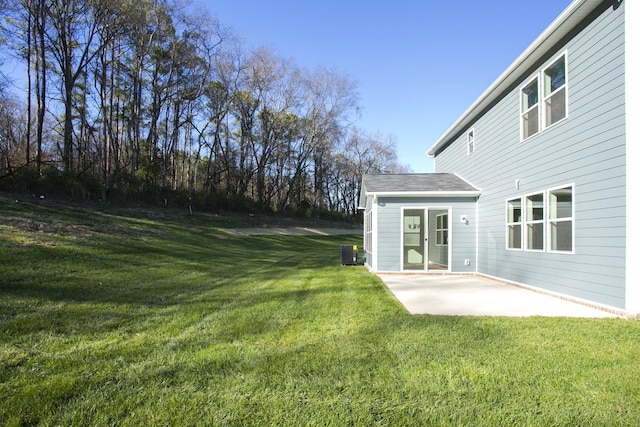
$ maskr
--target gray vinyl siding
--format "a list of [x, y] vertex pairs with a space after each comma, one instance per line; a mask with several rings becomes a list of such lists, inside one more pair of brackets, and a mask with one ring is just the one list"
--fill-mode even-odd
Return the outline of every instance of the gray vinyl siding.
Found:
[[[451, 208], [451, 212], [449, 236], [449, 245], [452, 245], [452, 257], [450, 264], [451, 272], [475, 272], [475, 253], [476, 215], [475, 198], [438, 198], [380, 197], [378, 201], [378, 248], [378, 270], [394, 272], [402, 270], [401, 264], [402, 226], [402, 209], [413, 208], [421, 209], [430, 207]], [[469, 219], [469, 224], [460, 223], [460, 215], [466, 215]], [[464, 266], [464, 259], [468, 259], [472, 262], [470, 266]]]
[[[625, 250], [626, 220], [624, 72], [624, 2], [616, 11], [610, 8], [549, 58], [549, 62], [567, 50], [568, 118], [520, 143], [519, 86], [504, 97], [488, 112], [469, 126], [475, 130], [475, 152], [467, 156], [465, 132], [436, 157], [436, 172], [455, 172], [483, 190], [478, 202], [480, 222], [478, 237], [478, 272], [489, 275], [621, 308], [625, 308]], [[506, 250], [506, 200], [517, 197], [566, 185], [574, 184], [575, 222], [574, 254]], [[530, 79], [532, 75], [522, 76], [522, 83]], [[516, 179], [521, 184], [516, 189]]]

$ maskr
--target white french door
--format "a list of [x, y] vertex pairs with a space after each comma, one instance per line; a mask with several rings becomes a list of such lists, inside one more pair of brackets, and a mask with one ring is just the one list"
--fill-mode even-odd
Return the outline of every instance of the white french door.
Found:
[[450, 213], [448, 208], [423, 208], [419, 209], [404, 209], [402, 215], [402, 269], [408, 271], [423, 271], [438, 270], [447, 271], [449, 267], [449, 243]]

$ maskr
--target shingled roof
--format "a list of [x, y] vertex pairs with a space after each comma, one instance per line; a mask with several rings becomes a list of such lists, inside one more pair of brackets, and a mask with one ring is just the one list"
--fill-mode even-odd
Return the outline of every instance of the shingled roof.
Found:
[[424, 174], [367, 174], [363, 176], [361, 192], [359, 204], [362, 208], [366, 205], [366, 196], [405, 196], [414, 197], [418, 196], [431, 197], [443, 197], [447, 196], [466, 197], [476, 197], [480, 194], [480, 190], [455, 174], [445, 173], [428, 173]]

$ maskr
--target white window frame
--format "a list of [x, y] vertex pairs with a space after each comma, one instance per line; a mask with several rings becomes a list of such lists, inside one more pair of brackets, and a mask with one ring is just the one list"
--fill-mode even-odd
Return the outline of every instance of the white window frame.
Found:
[[[505, 201], [506, 213], [505, 246], [507, 250], [518, 251], [523, 251], [524, 247], [524, 239], [523, 235], [524, 229], [524, 205], [523, 196], [516, 197], [510, 198]], [[520, 221], [509, 221], [509, 203], [516, 200], [520, 200]], [[509, 230], [511, 226], [515, 226], [520, 225], [520, 247], [518, 248], [510, 246], [510, 234]]]
[[[520, 141], [524, 142], [546, 130], [567, 119], [569, 115], [569, 107], [568, 103], [569, 93], [569, 73], [568, 52], [565, 50], [548, 62], [537, 72], [521, 86], [518, 92], [518, 97], [520, 116], [519, 115], [520, 129]], [[547, 70], [554, 64], [564, 56], [564, 73], [565, 79], [564, 84], [549, 94], [545, 93], [546, 89], [545, 80]], [[557, 94], [564, 90], [564, 116], [553, 123], [547, 125], [547, 101]], [[523, 111], [523, 90], [530, 85], [533, 81], [537, 81], [537, 94], [538, 98], [535, 105]], [[537, 130], [525, 137], [525, 133], [524, 118], [526, 114], [530, 114], [533, 110], [537, 110]]]
[[475, 152], [475, 131], [472, 127], [467, 133], [467, 155], [469, 155]]
[[[542, 190], [524, 195], [523, 200], [523, 235], [524, 233], [523, 246], [524, 250], [530, 252], [545, 252], [546, 248], [546, 217], [547, 213], [546, 204], [546, 191]], [[528, 199], [532, 196], [542, 195], [542, 200], [541, 204], [543, 211], [541, 219], [529, 219], [529, 211], [527, 203]], [[543, 234], [541, 237], [542, 241], [542, 248], [538, 249], [529, 249], [530, 241], [528, 229], [530, 225], [542, 225], [541, 229]]]
[[[545, 130], [564, 120], [568, 117], [568, 58], [567, 51], [565, 51], [558, 55], [550, 61], [548, 63], [540, 72], [541, 76], [540, 82], [541, 88], [540, 94], [542, 95], [541, 106], [542, 119], [540, 123], [542, 130]], [[546, 92], [546, 86], [545, 82], [546, 72], [550, 67], [563, 57], [564, 57], [564, 84], [548, 94]], [[547, 110], [546, 105], [548, 100], [563, 90], [564, 92], [564, 117], [548, 125], [547, 124]]]
[[[542, 120], [540, 108], [541, 103], [540, 88], [540, 76], [538, 72], [534, 76], [523, 84], [518, 92], [520, 109], [520, 138], [522, 142], [540, 133], [541, 127], [541, 120]], [[530, 86], [533, 81], [536, 81], [537, 91], [537, 102], [531, 107], [524, 110], [523, 97], [523, 92], [526, 87]], [[536, 109], [537, 112], [537, 130], [529, 135], [525, 136], [524, 116], [529, 114]]]
[[[547, 237], [547, 247], [549, 253], [570, 254], [575, 254], [575, 200], [575, 184], [572, 183], [552, 188], [547, 191], [547, 231], [546, 229]], [[555, 191], [570, 188], [571, 190], [571, 217], [552, 218], [552, 195]], [[571, 222], [571, 251], [563, 250], [553, 249], [553, 236], [552, 229], [553, 225], [560, 222]]]
[[[520, 196], [509, 198], [505, 200], [505, 248], [512, 251], [545, 252], [555, 254], [575, 254], [576, 247], [575, 238], [575, 216], [576, 202], [575, 183], [571, 183], [553, 187], [545, 190], [533, 192]], [[571, 222], [571, 250], [562, 250], [554, 249], [553, 239], [554, 235], [552, 231], [553, 226], [562, 222]], [[553, 194], [559, 190], [571, 189], [571, 216], [566, 216], [554, 219], [556, 206], [553, 205]], [[527, 201], [530, 196], [542, 195], [542, 206], [543, 210], [542, 219], [533, 220], [527, 219], [530, 215], [528, 212]], [[542, 249], [529, 249], [529, 237], [528, 226], [531, 224], [542, 224]], [[509, 238], [509, 227], [515, 225], [520, 225], [521, 231], [521, 248], [511, 248]], [[509, 203], [520, 199], [521, 209], [521, 221], [509, 221]]]
[[[448, 212], [446, 213], [436, 215], [436, 225], [435, 230], [436, 242], [436, 246], [448, 246], [448, 233], [449, 229], [448, 226], [449, 216]], [[440, 221], [441, 227], [438, 227], [438, 220]], [[445, 240], [445, 230], [447, 238]], [[446, 221], [445, 221], [443, 217], [446, 217]]]

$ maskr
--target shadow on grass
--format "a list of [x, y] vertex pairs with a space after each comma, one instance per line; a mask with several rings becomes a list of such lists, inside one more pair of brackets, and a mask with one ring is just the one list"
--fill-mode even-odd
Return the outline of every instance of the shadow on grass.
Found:
[[[174, 291], [177, 296], [192, 288], [220, 286], [225, 282], [243, 277], [252, 281], [262, 281], [284, 276], [298, 269], [317, 268], [334, 265], [339, 268], [338, 250], [335, 237], [297, 237], [287, 236], [214, 239], [207, 241], [200, 237], [179, 236], [175, 238], [142, 240], [99, 239], [71, 244], [21, 246], [15, 245], [9, 249], [12, 253], [6, 259], [12, 265], [5, 265], [0, 283], [2, 291], [53, 300], [65, 300], [77, 302], [99, 301], [130, 304], [135, 303], [147, 304], [157, 298], [152, 294], [147, 302], [136, 290], [142, 289], [158, 293]], [[201, 283], [193, 279], [197, 275], [201, 278]]]
[[361, 267], [340, 267], [339, 246], [360, 236], [278, 236], [234, 237], [204, 221], [165, 216], [151, 219], [59, 211], [57, 207], [34, 208], [36, 216], [49, 215], [50, 230], [18, 226], [21, 209], [0, 207], [0, 214], [9, 213], [9, 221], [0, 220], [0, 392], [0, 423], [59, 425], [196, 425], [204, 423], [234, 425], [470, 425], [605, 425], [615, 418], [622, 425], [636, 425], [638, 420], [638, 340], [640, 323], [620, 320], [522, 319], [410, 316], [377, 278]]
[[[15, 329], [27, 332], [30, 328], [47, 329], [47, 322], [57, 330], [64, 330], [65, 316], [50, 313], [72, 313], [73, 319], [68, 326], [68, 330], [93, 332], [104, 322], [113, 324], [119, 316], [126, 324], [132, 311], [143, 310], [145, 316], [154, 316], [152, 309], [181, 309], [187, 305], [206, 305], [209, 311], [228, 305], [248, 303], [246, 294], [276, 280], [282, 280], [305, 269], [339, 265], [339, 241], [345, 237], [307, 236], [279, 236], [237, 237], [226, 235], [223, 230], [211, 229], [206, 233], [199, 229], [181, 228], [179, 224], [142, 224], [142, 232], [124, 238], [121, 233], [112, 234], [103, 231], [111, 226], [105, 226], [86, 235], [69, 236], [32, 230], [15, 232], [4, 239], [0, 233], [0, 254], [6, 262], [0, 268], [0, 303], [3, 313], [0, 317]], [[59, 215], [50, 220], [64, 225], [69, 221], [76, 222], [75, 213], [69, 219]], [[112, 220], [117, 228], [129, 220]], [[42, 320], [42, 313], [48, 313], [49, 320]], [[257, 298], [269, 298], [268, 293]], [[20, 317], [19, 322], [9, 322]], [[21, 239], [12, 239], [15, 234]]]

